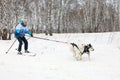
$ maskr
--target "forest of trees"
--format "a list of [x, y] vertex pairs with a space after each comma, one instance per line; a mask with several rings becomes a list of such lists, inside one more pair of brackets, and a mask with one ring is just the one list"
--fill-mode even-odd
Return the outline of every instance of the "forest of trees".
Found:
[[[27, 19], [29, 28], [32, 32], [37, 33], [42, 33], [47, 32], [51, 34], [54, 33], [74, 33], [99, 32], [105, 32], [120, 31], [120, 6], [120, 0], [0, 0], [0, 39], [6, 39], [6, 38], [10, 39], [11, 33], [14, 32], [16, 26], [19, 22], [20, 19], [25, 18]], [[4, 36], [8, 34], [10, 35], [6, 36]]]

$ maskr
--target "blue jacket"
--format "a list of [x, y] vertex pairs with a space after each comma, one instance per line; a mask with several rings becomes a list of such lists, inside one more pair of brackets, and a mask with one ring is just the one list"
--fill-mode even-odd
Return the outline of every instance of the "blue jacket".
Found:
[[28, 29], [27, 26], [25, 27], [19, 23], [16, 27], [16, 29], [14, 33], [16, 38], [23, 37], [24, 37], [26, 33], [30, 35], [31, 35], [31, 33]]

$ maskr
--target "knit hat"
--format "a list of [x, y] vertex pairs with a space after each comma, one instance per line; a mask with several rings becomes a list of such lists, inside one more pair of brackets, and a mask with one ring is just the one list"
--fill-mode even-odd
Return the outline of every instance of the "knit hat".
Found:
[[27, 20], [25, 19], [20, 19], [19, 23], [22, 24], [25, 22], [27, 22]]

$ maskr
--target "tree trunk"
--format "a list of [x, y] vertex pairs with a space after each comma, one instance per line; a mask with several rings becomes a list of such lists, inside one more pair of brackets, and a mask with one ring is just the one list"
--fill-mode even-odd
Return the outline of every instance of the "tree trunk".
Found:
[[2, 38], [2, 33], [0, 29], [0, 41]]
[[8, 36], [7, 33], [7, 29], [5, 29], [7, 28], [3, 29], [2, 38], [2, 40], [8, 40], [7, 37]]
[[120, 29], [120, 0], [118, 0], [119, 4], [118, 2], [119, 10], [119, 22], [118, 20], [119, 24], [119, 31]]

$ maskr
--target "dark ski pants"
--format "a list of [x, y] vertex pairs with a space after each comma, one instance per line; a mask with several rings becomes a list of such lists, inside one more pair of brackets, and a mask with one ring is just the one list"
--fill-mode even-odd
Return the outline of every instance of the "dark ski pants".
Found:
[[28, 42], [25, 37], [21, 37], [17, 38], [19, 42], [18, 52], [19, 51], [20, 52], [21, 51], [23, 42], [24, 42], [24, 49], [27, 50], [28, 48]]

